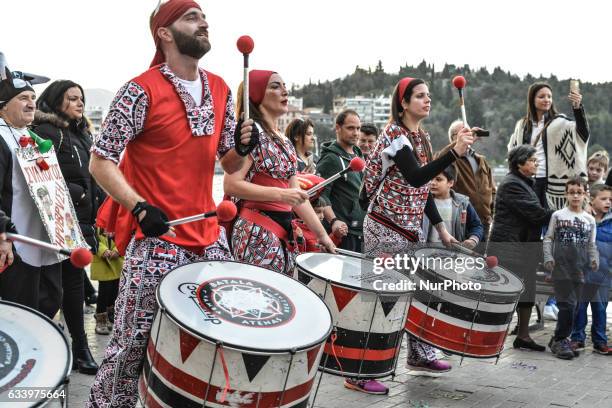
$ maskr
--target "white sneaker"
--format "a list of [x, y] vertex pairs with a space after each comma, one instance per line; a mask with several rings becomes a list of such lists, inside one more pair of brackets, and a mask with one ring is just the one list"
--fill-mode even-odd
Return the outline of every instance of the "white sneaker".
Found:
[[557, 315], [554, 310], [553, 307], [554, 306], [545, 305], [547, 306], [544, 306], [543, 316], [545, 320], [551, 320], [556, 321], [557, 319]]

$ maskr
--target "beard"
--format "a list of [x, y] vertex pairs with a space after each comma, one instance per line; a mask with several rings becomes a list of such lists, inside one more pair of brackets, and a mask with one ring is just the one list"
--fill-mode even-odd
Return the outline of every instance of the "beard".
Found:
[[195, 32], [192, 36], [171, 27], [169, 27], [175, 41], [178, 50], [181, 54], [186, 55], [199, 60], [210, 50], [211, 46], [208, 38], [202, 37], [196, 37], [201, 31]]

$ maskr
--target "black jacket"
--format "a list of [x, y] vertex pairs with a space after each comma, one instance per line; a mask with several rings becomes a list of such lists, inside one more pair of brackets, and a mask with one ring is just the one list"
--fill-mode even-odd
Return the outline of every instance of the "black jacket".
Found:
[[95, 249], [95, 220], [98, 206], [97, 199], [97, 187], [88, 169], [91, 147], [93, 142], [87, 121], [80, 125], [75, 122], [70, 122], [56, 115], [37, 111], [33, 125], [33, 131], [41, 137], [52, 141], [56, 152], [57, 158], [69, 191], [83, 235], [88, 243]]
[[542, 257], [542, 248], [541, 237], [542, 227], [548, 224], [553, 211], [542, 207], [533, 187], [534, 181], [518, 173], [510, 172], [502, 181], [497, 190], [495, 205], [495, 212], [491, 237], [490, 253], [497, 255], [501, 265], [524, 278], [531, 274], [535, 279], [535, 270]]

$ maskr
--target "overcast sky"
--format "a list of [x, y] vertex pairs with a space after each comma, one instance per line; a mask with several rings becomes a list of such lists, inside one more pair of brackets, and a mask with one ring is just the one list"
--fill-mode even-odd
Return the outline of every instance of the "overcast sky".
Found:
[[[561, 79], [576, 77], [584, 81], [599, 82], [612, 81], [611, 51], [612, 29], [610, 6], [603, 0], [565, 1], [535, 0], [492, 1], [400, 0], [342, 1], [338, 0], [211, 0], [200, 2], [208, 18], [212, 49], [200, 63], [203, 67], [224, 77], [234, 91], [241, 77], [242, 58], [234, 44], [240, 35], [249, 34], [256, 41], [250, 67], [277, 70], [289, 85], [336, 78], [353, 72], [356, 65], [373, 67], [380, 58], [386, 71], [395, 73], [403, 63], [417, 64], [424, 59], [441, 69], [443, 63], [492, 68], [499, 66], [518, 74], [555, 74]], [[86, 88], [105, 88], [114, 92], [126, 81], [147, 69], [155, 50], [148, 25], [148, 18], [158, 0], [30, 0], [25, 3], [2, 1], [0, 32], [0, 51], [5, 52], [10, 68], [46, 75], [54, 79], [72, 79]]]

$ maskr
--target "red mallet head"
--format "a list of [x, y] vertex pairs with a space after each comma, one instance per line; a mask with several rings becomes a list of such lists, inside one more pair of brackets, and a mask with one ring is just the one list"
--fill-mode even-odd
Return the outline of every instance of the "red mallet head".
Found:
[[93, 259], [93, 255], [88, 249], [82, 248], [77, 248], [72, 250], [70, 256], [70, 262], [77, 268], [83, 268], [91, 263]]
[[359, 172], [364, 170], [365, 166], [365, 162], [362, 158], [358, 157], [355, 157], [350, 161], [349, 166], [351, 170], [352, 171]]
[[227, 200], [223, 200], [218, 204], [216, 211], [218, 220], [224, 222], [230, 221], [234, 219], [237, 213], [237, 209], [235, 205], [232, 201]]
[[237, 47], [239, 51], [243, 54], [247, 55], [251, 53], [253, 51], [254, 47], [254, 42], [253, 40], [250, 36], [246, 35], [242, 35], [237, 41]]
[[493, 268], [497, 266], [498, 264], [498, 258], [495, 256], [490, 255], [492, 256], [486, 256], [486, 263], [488, 268]]
[[465, 88], [467, 82], [465, 78], [463, 76], [459, 75], [457, 76], [455, 76], [452, 81], [454, 87], [458, 89], [462, 89]]

